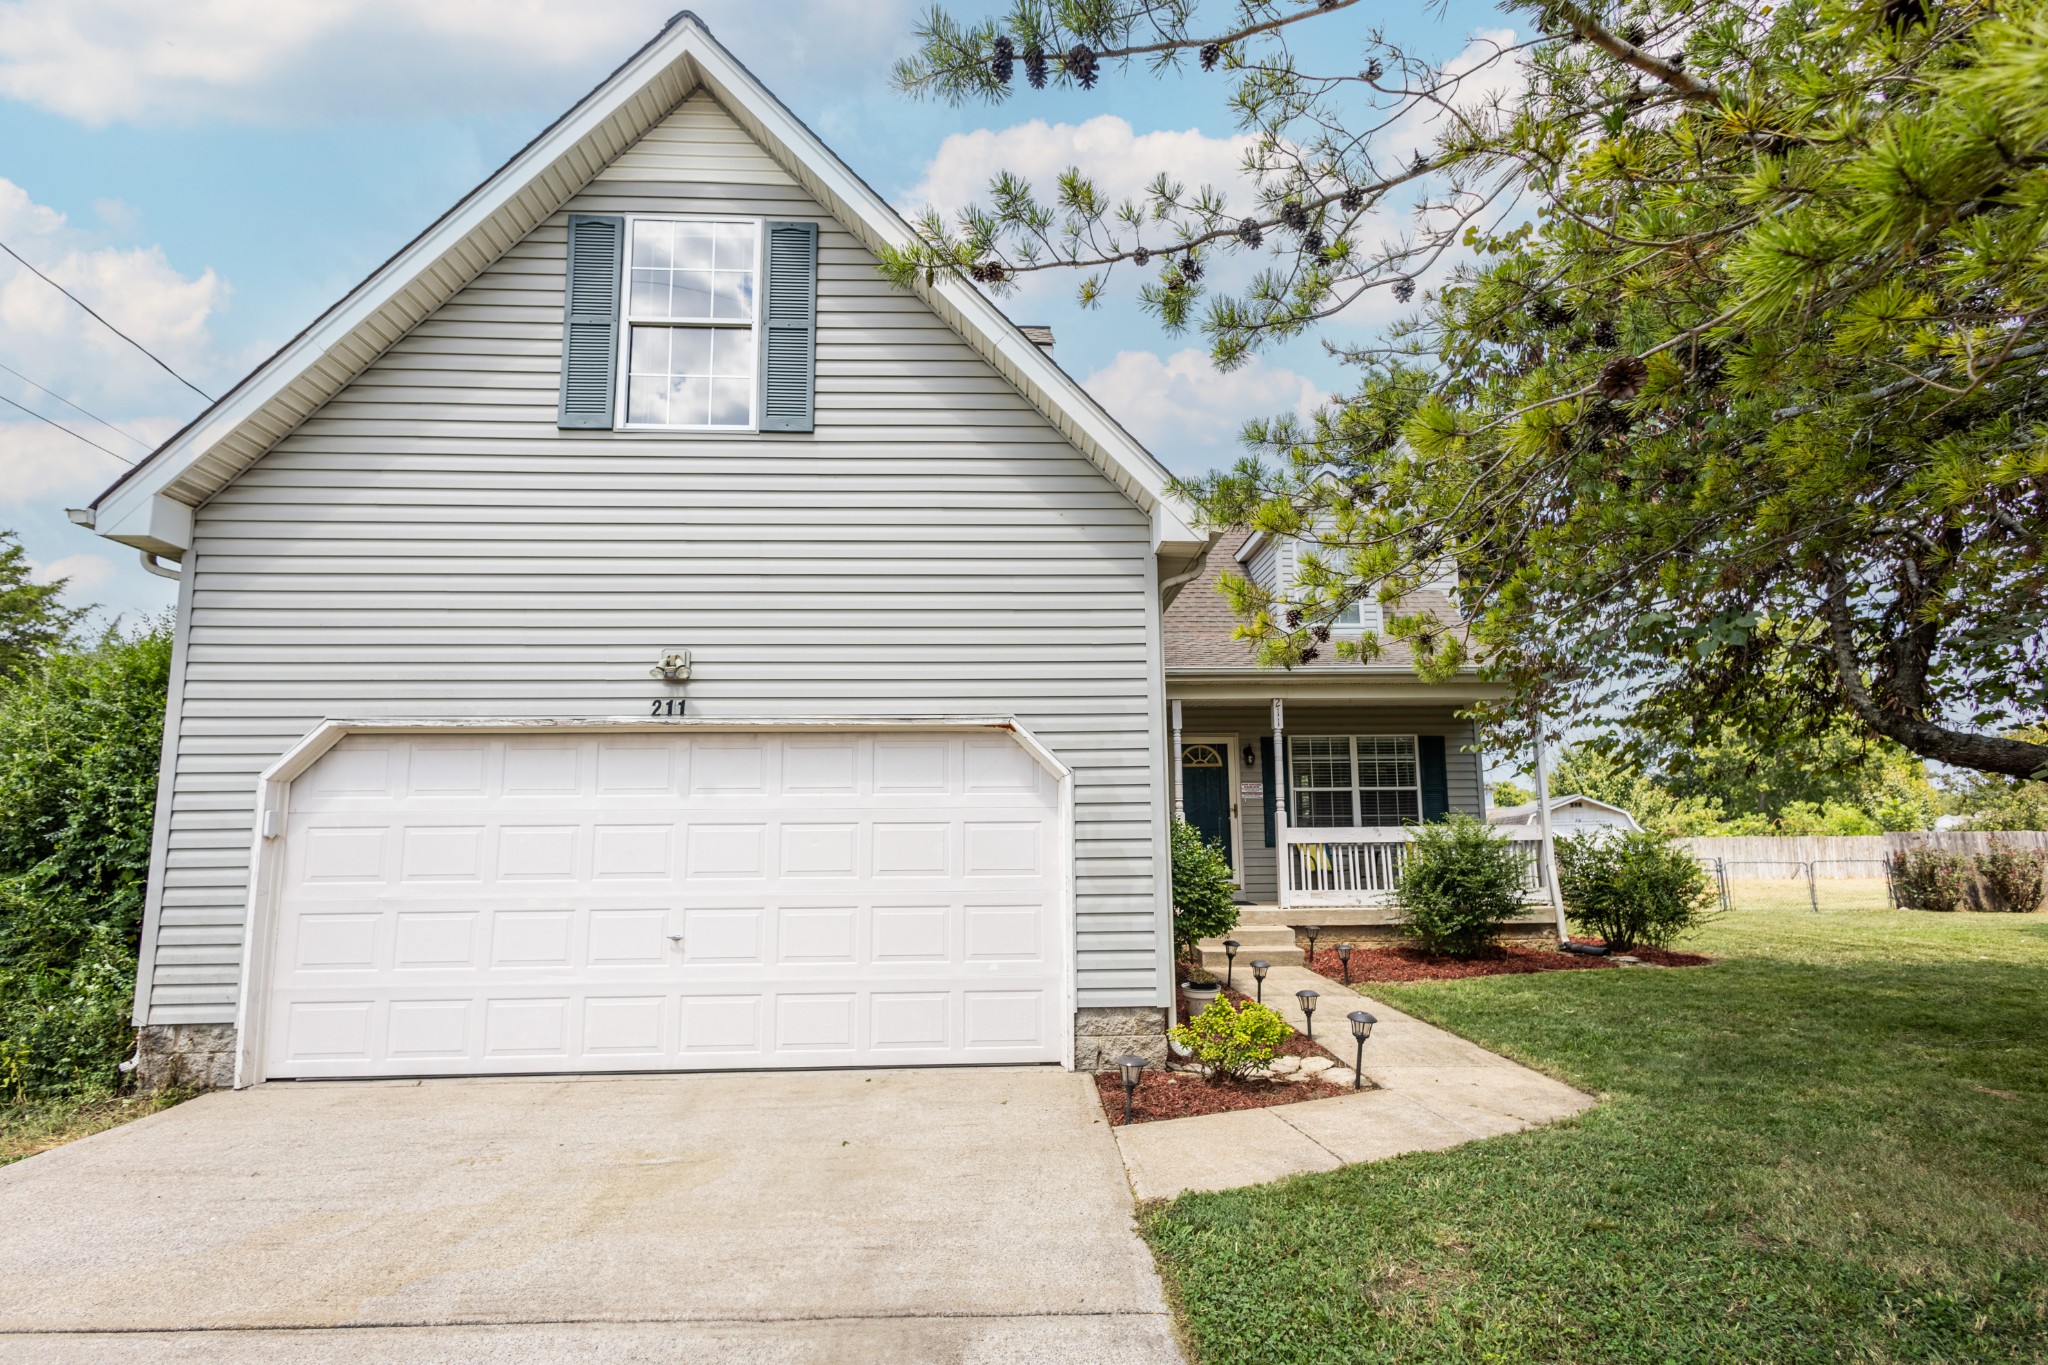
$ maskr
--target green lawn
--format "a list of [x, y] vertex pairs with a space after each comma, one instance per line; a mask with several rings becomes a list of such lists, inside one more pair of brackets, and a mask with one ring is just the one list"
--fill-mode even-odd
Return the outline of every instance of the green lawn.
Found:
[[1368, 988], [1387, 1001], [1604, 1097], [1580, 1119], [1537, 1131], [1230, 1193], [1187, 1196], [1147, 1213], [1145, 1227], [1200, 1361], [2048, 1361], [2048, 916], [1734, 913], [1687, 944], [1725, 958], [1707, 969], [1574, 972]]
[[108, 1097], [85, 1100], [39, 1100], [0, 1104], [0, 1167], [58, 1146], [159, 1111], [189, 1098], [192, 1092], [162, 1091], [146, 1097]]

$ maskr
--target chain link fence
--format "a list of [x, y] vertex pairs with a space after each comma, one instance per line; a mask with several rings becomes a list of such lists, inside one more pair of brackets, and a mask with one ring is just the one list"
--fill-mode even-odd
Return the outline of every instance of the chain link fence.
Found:
[[1806, 860], [1729, 860], [1703, 856], [1699, 860], [1715, 880], [1723, 910], [1805, 911], [1813, 913], [1884, 910], [1896, 907], [1896, 895], [1886, 858], [1845, 858]]

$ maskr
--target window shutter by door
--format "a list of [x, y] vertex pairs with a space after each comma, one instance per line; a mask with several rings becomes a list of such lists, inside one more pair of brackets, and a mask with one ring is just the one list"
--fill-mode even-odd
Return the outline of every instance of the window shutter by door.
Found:
[[1275, 847], [1276, 837], [1275, 813], [1278, 778], [1272, 737], [1268, 736], [1259, 740], [1259, 758], [1262, 777], [1264, 834], [1264, 846]]
[[558, 427], [565, 429], [611, 429], [614, 425], [615, 386], [618, 363], [620, 293], [624, 242], [624, 219], [616, 216], [571, 215], [568, 222], [565, 321]]
[[815, 355], [818, 227], [813, 222], [771, 221], [766, 223], [766, 281], [760, 364], [762, 378], [760, 430], [810, 433], [814, 428]]
[[1425, 735], [1417, 737], [1420, 775], [1421, 818], [1426, 822], [1442, 819], [1450, 813], [1445, 737], [1439, 735]]

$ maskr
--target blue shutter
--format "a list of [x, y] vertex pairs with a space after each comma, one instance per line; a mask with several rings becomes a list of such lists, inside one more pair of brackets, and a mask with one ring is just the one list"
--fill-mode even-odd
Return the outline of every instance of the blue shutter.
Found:
[[1275, 757], [1273, 740], [1269, 735], [1259, 740], [1259, 753], [1262, 778], [1264, 831], [1264, 845], [1270, 848], [1276, 845], [1276, 824], [1275, 815], [1279, 778]]
[[558, 427], [565, 429], [610, 429], [614, 427], [615, 386], [618, 363], [620, 293], [624, 244], [624, 220], [615, 216], [571, 215], [568, 221], [565, 322]]
[[1450, 811], [1446, 757], [1446, 740], [1440, 735], [1418, 736], [1421, 811], [1424, 822], [1443, 819]]
[[814, 430], [815, 354], [817, 274], [817, 225], [811, 222], [771, 221], [765, 224], [767, 275], [761, 345], [761, 431], [808, 432]]

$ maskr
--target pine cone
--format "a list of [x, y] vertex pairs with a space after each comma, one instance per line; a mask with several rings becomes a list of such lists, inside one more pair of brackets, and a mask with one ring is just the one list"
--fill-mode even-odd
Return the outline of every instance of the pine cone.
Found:
[[1309, 223], [1308, 213], [1299, 202], [1290, 200], [1282, 206], [1280, 216], [1284, 225], [1293, 231], [1300, 232], [1307, 230]]
[[1404, 305], [1412, 301], [1416, 291], [1415, 285], [1412, 279], [1404, 277], [1395, 282], [1392, 288], [1393, 297], [1400, 303]]
[[1303, 233], [1301, 240], [1302, 251], [1313, 254], [1320, 252], [1324, 245], [1324, 239], [1322, 233], [1318, 230], [1312, 228]]
[[1355, 187], [1348, 187], [1340, 197], [1340, 206], [1346, 213], [1356, 213], [1363, 205], [1365, 196], [1363, 191]]
[[1624, 41], [1632, 46], [1639, 47], [1649, 40], [1647, 33], [1640, 24], [1630, 24], [1622, 29], [1620, 35]]
[[1149, 264], [1151, 253], [1143, 247], [1139, 247], [1132, 253], [1132, 259], [1135, 265], [1143, 267]]
[[1216, 66], [1222, 54], [1221, 45], [1214, 43], [1209, 43], [1202, 46], [1199, 53], [1200, 66], [1203, 71], [1212, 71]]
[[1610, 319], [1601, 319], [1595, 323], [1592, 334], [1592, 340], [1594, 345], [1604, 349], [1613, 347], [1618, 344], [1618, 331], [1615, 324]]
[[1299, 659], [1299, 663], [1306, 664], [1314, 662], [1320, 655], [1319, 649], [1313, 645], [1302, 650]]
[[1614, 402], [1627, 402], [1639, 396], [1648, 378], [1648, 367], [1639, 357], [1623, 356], [1610, 361], [1601, 372], [1597, 384], [1602, 395]]
[[1381, 62], [1376, 58], [1369, 61], [1362, 74], [1368, 83], [1377, 83], [1384, 73], [1384, 68]]
[[1185, 253], [1181, 266], [1181, 273], [1184, 279], [1190, 283], [1200, 282], [1203, 275], [1203, 265], [1192, 249]]
[[1411, 172], [1420, 173], [1428, 169], [1430, 165], [1430, 160], [1424, 153], [1418, 150], [1415, 154], [1411, 163]]
[[1318, 624], [1309, 631], [1318, 643], [1329, 641], [1331, 633], [1329, 626], [1325, 624]]
[[1007, 35], [996, 37], [993, 44], [993, 54], [991, 60], [991, 73], [995, 80], [1004, 85], [1008, 85], [1013, 77], [1015, 53], [1013, 42]]
[[1066, 54], [1065, 65], [1068, 73], [1076, 79], [1083, 89], [1094, 89], [1098, 79], [1097, 59], [1090, 48], [1083, 44], [1077, 44]]
[[1286, 614], [1286, 622], [1289, 629], [1299, 629], [1303, 620], [1303, 613], [1297, 608], [1290, 608]]
[[1034, 44], [1026, 49], [1024, 56], [1027, 80], [1030, 86], [1035, 89], [1044, 89], [1047, 79], [1048, 67], [1046, 55], [1038, 45]]
[[1263, 232], [1257, 221], [1250, 217], [1245, 217], [1236, 229], [1237, 237], [1248, 247], [1256, 248], [1262, 244]]

